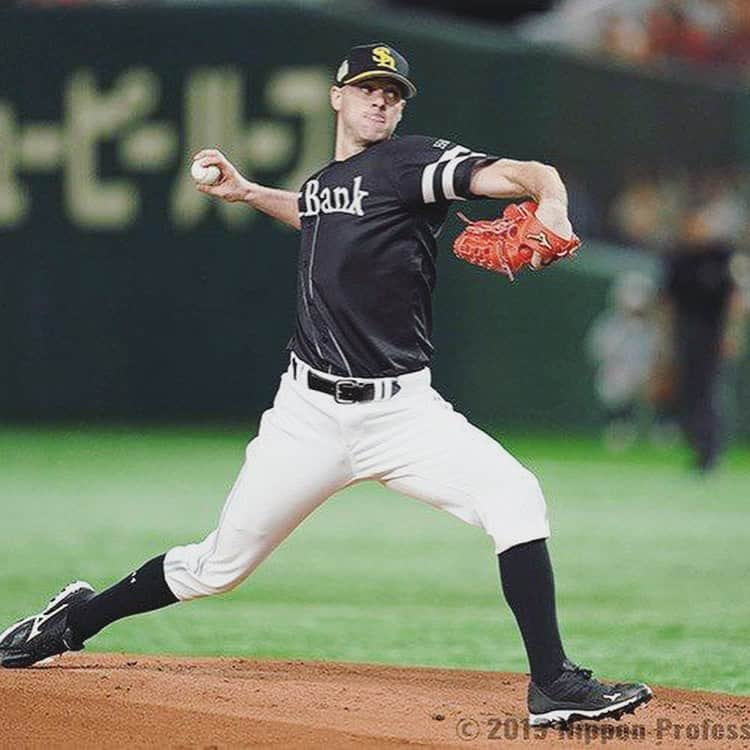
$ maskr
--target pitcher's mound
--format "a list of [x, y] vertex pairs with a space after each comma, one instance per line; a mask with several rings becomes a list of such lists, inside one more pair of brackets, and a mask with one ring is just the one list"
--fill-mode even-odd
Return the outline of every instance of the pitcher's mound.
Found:
[[656, 688], [654, 700], [624, 721], [574, 724], [566, 735], [557, 730], [533, 730], [526, 725], [525, 695], [527, 679], [522, 675], [487, 672], [310, 662], [169, 658], [118, 655], [68, 654], [51, 665], [22, 670], [0, 670], [0, 744], [4, 747], [181, 747], [185, 748], [271, 746], [290, 748], [391, 747], [404, 745], [438, 747], [501, 747], [515, 738], [523, 748], [542, 743], [548, 748], [629, 742], [640, 748], [685, 746], [738, 748], [750, 746], [750, 698]]

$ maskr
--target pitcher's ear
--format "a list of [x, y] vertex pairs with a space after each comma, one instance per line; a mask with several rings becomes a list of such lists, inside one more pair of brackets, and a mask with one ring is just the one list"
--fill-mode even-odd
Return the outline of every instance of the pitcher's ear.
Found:
[[332, 109], [337, 112], [339, 111], [341, 104], [342, 95], [343, 95], [341, 86], [332, 85], [329, 94], [330, 102]]

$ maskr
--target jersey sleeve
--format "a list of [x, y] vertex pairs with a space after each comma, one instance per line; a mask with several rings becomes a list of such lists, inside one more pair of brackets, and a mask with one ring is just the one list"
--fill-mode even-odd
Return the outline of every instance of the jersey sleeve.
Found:
[[444, 139], [437, 139], [421, 136], [407, 136], [394, 141], [395, 152], [392, 164], [394, 182], [401, 197], [406, 203], [426, 205], [475, 198], [470, 189], [471, 176], [475, 166], [496, 161], [499, 157], [480, 152]]

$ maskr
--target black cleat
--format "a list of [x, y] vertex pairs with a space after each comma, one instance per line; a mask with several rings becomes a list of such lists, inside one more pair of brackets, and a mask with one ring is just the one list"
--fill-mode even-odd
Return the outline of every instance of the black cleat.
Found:
[[0, 666], [8, 668], [26, 667], [68, 651], [75, 651], [83, 649], [83, 643], [77, 640], [67, 626], [67, 616], [70, 606], [88, 600], [95, 595], [95, 591], [88, 583], [77, 581], [66, 587], [50, 601], [43, 612], [24, 619], [16, 623], [0, 634]]
[[565, 727], [572, 722], [579, 720], [599, 720], [607, 718], [619, 719], [624, 713], [633, 713], [636, 707], [646, 703], [653, 697], [653, 691], [646, 685], [641, 683], [623, 684], [605, 684], [593, 678], [591, 670], [581, 668], [566, 659], [563, 665], [563, 672], [557, 679], [543, 688], [538, 687], [534, 682], [530, 683], [528, 693], [529, 725], [534, 726], [552, 726]]

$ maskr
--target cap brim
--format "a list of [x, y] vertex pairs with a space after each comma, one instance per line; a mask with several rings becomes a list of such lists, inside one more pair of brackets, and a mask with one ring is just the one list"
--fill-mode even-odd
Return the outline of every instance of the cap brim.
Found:
[[339, 85], [347, 85], [371, 78], [378, 77], [387, 77], [398, 81], [406, 88], [406, 98], [410, 98], [417, 94], [417, 90], [414, 84], [404, 76], [396, 72], [379, 69], [374, 69], [360, 73], [352, 77], [341, 81]]

